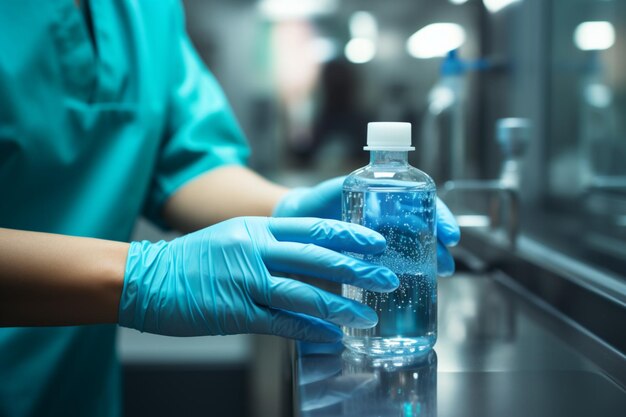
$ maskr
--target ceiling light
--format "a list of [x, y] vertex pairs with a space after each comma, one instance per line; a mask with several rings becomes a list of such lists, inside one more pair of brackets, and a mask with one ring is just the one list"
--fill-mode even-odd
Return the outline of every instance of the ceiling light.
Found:
[[344, 52], [346, 57], [349, 61], [353, 63], [360, 64], [368, 62], [373, 59], [376, 53], [376, 48], [375, 44], [372, 40], [364, 38], [353, 38], [346, 44]]
[[371, 13], [363, 11], [356, 12], [350, 17], [349, 24], [350, 33], [352, 38], [359, 38], [376, 39], [378, 31], [378, 27], [377, 22], [375, 18]]
[[329, 14], [333, 12], [337, 9], [337, 0], [261, 0], [258, 4], [258, 8], [262, 15], [269, 19], [276, 20], [303, 19], [311, 18], [320, 15]]
[[410, 55], [417, 58], [426, 58], [443, 57], [450, 51], [458, 48], [465, 42], [466, 36], [464, 28], [458, 24], [450, 23], [433, 23], [422, 28], [412, 35], [407, 41], [407, 50]]
[[615, 31], [613, 26], [610, 22], [604, 21], [588, 21], [578, 25], [574, 33], [574, 42], [577, 47], [582, 50], [604, 50], [610, 48], [615, 42]]
[[483, 0], [483, 3], [485, 7], [488, 11], [492, 13], [496, 13], [501, 10], [512, 4], [520, 2], [522, 0]]

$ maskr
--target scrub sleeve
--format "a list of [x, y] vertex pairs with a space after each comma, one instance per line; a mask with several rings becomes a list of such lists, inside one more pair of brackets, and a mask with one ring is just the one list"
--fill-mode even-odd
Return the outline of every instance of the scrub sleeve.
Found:
[[[169, 98], [168, 122], [165, 128], [165, 138], [156, 162], [156, 167], [144, 209], [144, 215], [156, 224], [164, 227], [160, 214], [163, 204], [176, 190], [190, 180], [212, 169], [227, 165], [243, 165], [250, 154], [245, 137], [236, 120], [221, 88], [212, 74], [208, 72], [196, 52], [183, 28], [181, 27], [177, 50], [178, 55], [174, 61], [178, 63], [173, 70], [175, 82]], [[182, 15], [177, 21], [183, 23]]]
[[[24, 0], [0, 2], [0, 175], [0, 186], [6, 198], [0, 198], [0, 227], [120, 240], [128, 240], [136, 219], [141, 213], [161, 225], [160, 212], [167, 198], [189, 180], [217, 167], [244, 163], [248, 155], [247, 143], [217, 82], [201, 62], [185, 32], [182, 7], [178, 1], [133, 2], [125, 0], [92, 0], [94, 46], [73, 0]], [[0, 329], [0, 417], [65, 416], [113, 417], [121, 415], [121, 372], [115, 349], [116, 325]]]

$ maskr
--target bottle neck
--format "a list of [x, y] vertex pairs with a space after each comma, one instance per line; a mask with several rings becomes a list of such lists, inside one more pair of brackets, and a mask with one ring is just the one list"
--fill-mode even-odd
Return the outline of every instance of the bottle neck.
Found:
[[408, 151], [370, 151], [370, 165], [408, 165]]

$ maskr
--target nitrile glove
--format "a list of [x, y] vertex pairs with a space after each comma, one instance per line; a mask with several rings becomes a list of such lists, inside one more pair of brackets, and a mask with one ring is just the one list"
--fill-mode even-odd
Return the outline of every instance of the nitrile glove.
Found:
[[119, 324], [146, 332], [178, 336], [219, 335], [241, 333], [264, 333], [317, 342], [329, 342], [339, 340], [342, 334], [337, 325], [365, 328], [374, 326], [378, 320], [375, 312], [366, 306], [293, 279], [281, 277], [280, 274], [299, 274], [354, 285], [376, 291], [393, 291], [400, 282], [389, 269], [342, 255], [341, 251], [374, 254], [384, 251], [385, 241], [381, 235], [364, 227], [343, 222], [313, 218], [280, 219], [256, 217], [243, 217], [229, 220], [168, 242], [133, 242], [129, 249], [124, 285], [119, 308]]
[[[342, 188], [345, 177], [339, 177], [323, 182], [313, 187], [292, 189], [281, 199], [275, 208], [273, 215], [277, 217], [294, 217], [307, 216], [334, 219], [341, 219], [341, 210]], [[460, 239], [460, 230], [454, 217], [448, 208], [441, 200], [437, 198], [437, 236], [438, 240], [437, 251], [438, 274], [442, 276], [448, 276], [453, 274], [455, 266], [453, 258], [447, 248], [457, 244]]]

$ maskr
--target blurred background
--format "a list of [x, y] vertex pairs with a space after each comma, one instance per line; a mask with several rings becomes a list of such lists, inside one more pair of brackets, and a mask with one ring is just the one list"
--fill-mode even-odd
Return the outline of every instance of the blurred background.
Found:
[[[432, 175], [464, 228], [491, 229], [502, 223], [509, 243], [517, 241], [518, 250], [533, 249], [528, 242], [537, 242], [560, 256], [568, 266], [587, 268], [623, 282], [626, 272], [626, 116], [626, 0], [275, 0], [185, 0], [188, 31], [201, 57], [223, 86], [252, 148], [251, 166], [265, 176], [288, 186], [304, 186], [347, 173], [367, 163], [368, 155], [364, 150], [367, 121], [411, 121], [416, 151], [410, 156], [412, 164]], [[119, 349], [126, 370], [127, 414], [208, 415], [277, 415], [290, 393], [280, 374], [283, 344], [272, 337], [242, 336], [178, 340], [141, 334], [122, 328]], [[135, 239], [172, 238], [142, 221], [136, 226]], [[502, 203], [492, 197], [502, 189], [515, 190]], [[160, 391], [169, 393], [165, 402], [154, 401]], [[459, 268], [464, 267], [460, 248]]]

